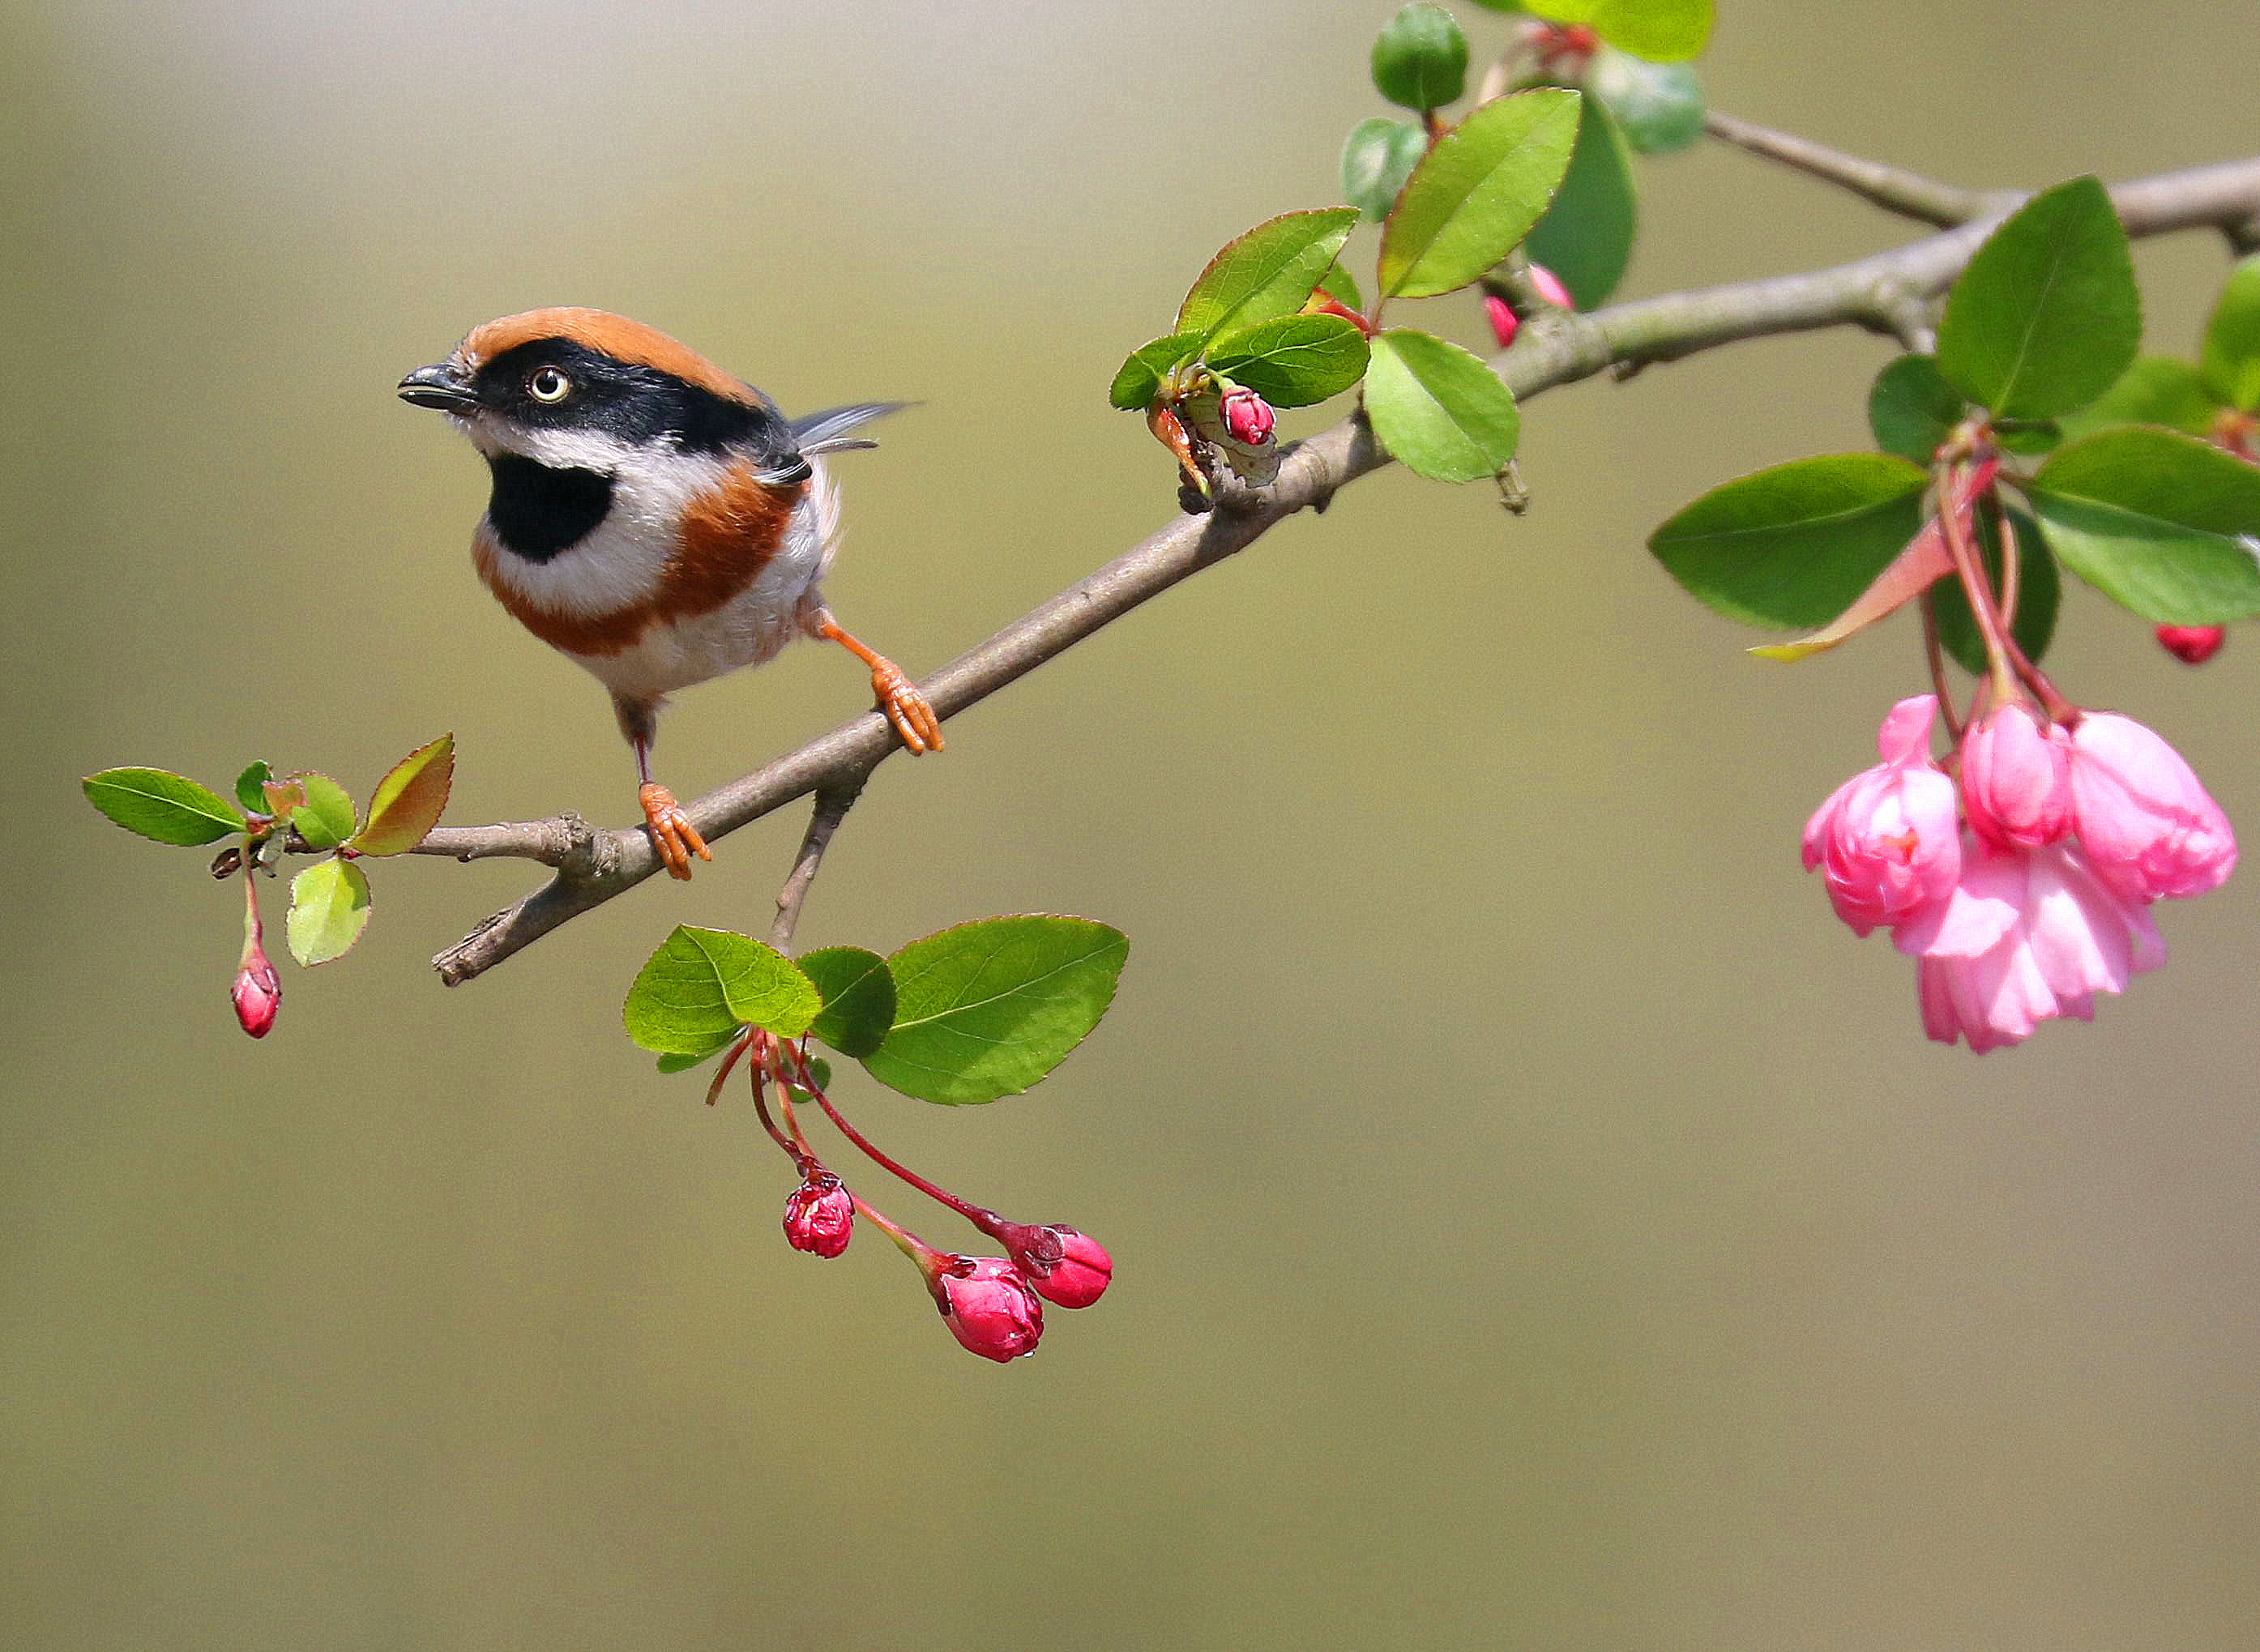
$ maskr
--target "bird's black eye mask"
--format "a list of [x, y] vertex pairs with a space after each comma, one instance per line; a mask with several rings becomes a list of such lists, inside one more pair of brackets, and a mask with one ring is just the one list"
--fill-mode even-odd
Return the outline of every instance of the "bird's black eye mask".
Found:
[[473, 386], [481, 407], [530, 428], [599, 432], [637, 447], [664, 444], [684, 452], [710, 453], [730, 447], [750, 449], [765, 462], [788, 459], [796, 450], [789, 426], [771, 405], [735, 401], [654, 368], [620, 361], [565, 338], [533, 340], [503, 352], [481, 367]]

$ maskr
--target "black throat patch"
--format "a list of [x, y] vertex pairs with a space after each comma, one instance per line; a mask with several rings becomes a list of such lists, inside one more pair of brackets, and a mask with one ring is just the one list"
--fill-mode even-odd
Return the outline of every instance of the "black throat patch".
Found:
[[501, 454], [489, 457], [493, 483], [488, 513], [496, 538], [507, 551], [536, 563], [546, 562], [578, 542], [602, 522], [608, 511], [613, 490], [613, 478], [599, 472], [576, 468], [552, 468], [518, 454]]

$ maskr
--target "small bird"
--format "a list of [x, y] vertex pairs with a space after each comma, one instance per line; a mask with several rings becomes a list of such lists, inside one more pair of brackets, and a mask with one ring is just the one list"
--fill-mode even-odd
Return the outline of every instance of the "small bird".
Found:
[[689, 879], [690, 856], [713, 857], [670, 791], [652, 779], [650, 759], [658, 712], [670, 692], [771, 658], [796, 634], [840, 643], [869, 666], [878, 705], [912, 754], [943, 749], [934, 710], [896, 665], [837, 626], [819, 590], [840, 540], [840, 504], [821, 455], [876, 445], [849, 433], [905, 404], [863, 402], [788, 420], [765, 396], [664, 333], [625, 317], [588, 308], [554, 307], [504, 317], [473, 329], [445, 361], [407, 373], [397, 388], [404, 401], [444, 411], [486, 459], [493, 482], [488, 506], [473, 535], [473, 563], [487, 588], [526, 628], [593, 674], [611, 691], [620, 728], [636, 753], [642, 807], [658, 854], [675, 878]]

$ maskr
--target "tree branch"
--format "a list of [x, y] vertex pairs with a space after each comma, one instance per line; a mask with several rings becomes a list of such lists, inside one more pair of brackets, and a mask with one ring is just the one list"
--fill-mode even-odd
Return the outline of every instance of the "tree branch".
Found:
[[785, 951], [792, 940], [807, 893], [819, 870], [830, 840], [861, 793], [868, 777], [868, 770], [858, 770], [818, 787], [812, 818], [787, 880], [776, 898], [777, 915], [768, 938], [770, 947]]
[[1988, 194], [1940, 182], [1917, 174], [1843, 153], [1822, 144], [1713, 110], [1706, 112], [1704, 131], [1718, 139], [1844, 189], [1887, 211], [1941, 227], [1954, 227], [2010, 207], [2020, 197], [2014, 192]]
[[[1522, 400], [1611, 368], [1669, 361], [1745, 339], [1851, 324], [1896, 337], [1914, 305], [1943, 291], [2013, 201], [1999, 212], [1920, 241], [1832, 268], [1633, 301], [1587, 314], [1552, 311], [1534, 318], [1493, 365]], [[1340, 487], [1389, 462], [1359, 416], [1292, 447], [1271, 486], [1232, 497], [1208, 516], [1184, 516], [936, 672], [921, 686], [942, 719], [969, 708], [1165, 590], [1250, 545], [1276, 523], [1305, 508], [1322, 509]], [[418, 852], [467, 859], [517, 855], [555, 868], [553, 879], [437, 955], [433, 965], [450, 985], [473, 978], [562, 924], [647, 879], [660, 865], [643, 827], [599, 833], [570, 814], [547, 821], [435, 830]], [[805, 794], [862, 781], [898, 747], [890, 726], [872, 711], [690, 805], [687, 812], [710, 843]], [[2112, 193], [2129, 234], [2142, 236], [2199, 227], [2225, 230], [2260, 217], [2260, 155], [2129, 182]]]

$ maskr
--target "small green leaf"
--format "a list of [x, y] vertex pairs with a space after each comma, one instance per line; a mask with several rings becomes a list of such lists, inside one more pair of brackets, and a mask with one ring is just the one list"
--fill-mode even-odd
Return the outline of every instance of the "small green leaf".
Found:
[[1363, 401], [1376, 436], [1391, 454], [1418, 474], [1445, 482], [1468, 482], [1498, 476], [1513, 456], [1519, 436], [1519, 412], [1511, 390], [1481, 359], [1455, 344], [1420, 332], [1391, 329], [1375, 337]]
[[271, 768], [263, 759], [254, 762], [245, 769], [238, 777], [234, 788], [237, 799], [247, 812], [262, 814], [268, 812], [264, 786], [272, 777]]
[[727, 1047], [732, 1041], [728, 1036], [700, 1053], [663, 1053], [657, 1055], [656, 1067], [660, 1074], [667, 1076], [690, 1070], [712, 1059]]
[[1729, 618], [1760, 626], [1803, 628], [1823, 624], [1846, 609], [1912, 540], [1920, 526], [1926, 472], [1896, 455], [1863, 454], [1821, 456], [1777, 466], [1724, 484], [1684, 508], [1656, 531], [1649, 546], [1676, 579], [1701, 602]]
[[1363, 302], [1357, 282], [1348, 271], [1338, 262], [1330, 268], [1319, 284], [1319, 289], [1348, 309], [1362, 311]]
[[2260, 412], [2260, 254], [2254, 254], [2235, 266], [2212, 317], [2203, 342], [2201, 358], [2205, 384], [2216, 398], [2244, 413]]
[[1204, 361], [1217, 374], [1254, 391], [1276, 407], [1289, 408], [1315, 404], [1354, 385], [1364, 373], [1369, 355], [1367, 342], [1355, 325], [1339, 317], [1323, 313], [1281, 316], [1218, 336], [1209, 343]]
[[1547, 4], [1541, 15], [1572, 11], [1586, 14], [1581, 18], [1563, 18], [1563, 21], [1589, 20], [1604, 41], [1635, 56], [1659, 62], [1678, 61], [1699, 55], [1706, 44], [1714, 21], [1713, 0], [1602, 0], [1590, 6]]
[[878, 1049], [894, 1022], [897, 1005], [893, 978], [885, 960], [867, 949], [838, 946], [810, 952], [798, 959], [799, 967], [815, 986], [824, 1005], [808, 1029], [815, 1036], [848, 1056], [862, 1057]]
[[1568, 165], [1577, 132], [1579, 96], [1567, 89], [1541, 87], [1483, 104], [1435, 144], [1414, 170], [1384, 227], [1379, 259], [1379, 287], [1384, 297], [1422, 297], [1448, 292], [1470, 283], [1507, 255], [1543, 213]]
[[1580, 311], [1596, 308], [1614, 290], [1628, 264], [1636, 230], [1637, 202], [1627, 147], [1613, 119], [1598, 102], [1588, 98], [1582, 105], [1573, 154], [1552, 204], [1527, 237], [1523, 247], [1529, 259], [1548, 268], [1562, 280]]
[[757, 1026], [782, 1037], [797, 1037], [805, 1033], [823, 1005], [816, 987], [792, 962], [760, 941], [733, 933], [679, 925], [647, 962], [634, 981], [624, 1007], [626, 1028], [634, 1042], [656, 1053], [696, 1054], [710, 1050], [743, 1025]]
[[349, 950], [365, 929], [370, 915], [370, 890], [366, 877], [358, 866], [339, 858], [325, 858], [298, 872], [291, 884], [291, 904], [284, 923], [290, 948], [300, 964], [311, 967], [332, 961]]
[[2124, 231], [2100, 182], [2083, 176], [2035, 195], [1992, 233], [1952, 287], [1938, 332], [1937, 364], [1946, 381], [1999, 418], [2045, 418], [2073, 411], [2104, 393], [2135, 357], [2141, 332], [2140, 300]]
[[2211, 433], [2219, 407], [2194, 365], [2174, 358], [2143, 355], [2132, 363], [2120, 378], [2094, 402], [2059, 419], [2066, 440], [2076, 440], [2112, 426], [2152, 423], [2204, 437]]
[[161, 843], [185, 847], [200, 845], [245, 829], [247, 823], [230, 805], [204, 786], [180, 776], [158, 769], [131, 767], [109, 769], [83, 778], [82, 787], [89, 802], [115, 824]]
[[317, 850], [333, 849], [345, 844], [355, 833], [355, 811], [353, 800], [344, 788], [329, 776], [312, 771], [298, 771], [288, 778], [303, 790], [305, 801], [290, 811], [288, 819], [308, 845]]
[[454, 764], [451, 733], [413, 751], [380, 781], [370, 799], [367, 822], [353, 838], [353, 846], [363, 854], [380, 856], [405, 853], [422, 841], [440, 819], [449, 796]]
[[1412, 0], [1383, 27], [1370, 54], [1374, 84], [1389, 101], [1419, 111], [1429, 111], [1459, 100], [1464, 90], [1469, 45], [1452, 14], [1422, 0]]
[[1126, 358], [1112, 381], [1109, 394], [1112, 407], [1126, 411], [1145, 411], [1160, 395], [1161, 378], [1189, 356], [1198, 352], [1203, 341], [1202, 334], [1191, 333], [1169, 335], [1141, 346]]
[[831, 1069], [828, 1062], [824, 1058], [813, 1056], [808, 1059], [807, 1064], [816, 1089], [828, 1097], [831, 1087]]
[[1656, 63], [1606, 46], [1596, 53], [1586, 73], [1584, 86], [1591, 97], [1606, 108], [1632, 147], [1642, 154], [1663, 154], [1686, 149], [1701, 133], [1706, 108], [1697, 71], [1685, 63]]
[[[2019, 552], [2020, 581], [2016, 611], [2010, 632], [2028, 659], [2039, 662], [2052, 640], [2060, 603], [2060, 576], [2038, 526], [2028, 515], [2012, 511], [2012, 525]], [[1986, 669], [1984, 646], [1960, 581], [1947, 577], [1935, 584], [1935, 615], [1940, 640], [1949, 654], [1972, 676], [1982, 676]], [[1991, 511], [1978, 511], [1978, 540], [1987, 575], [1997, 597], [2001, 593], [2001, 552]]]
[[1126, 937], [1108, 926], [1077, 918], [1026, 915], [976, 920], [910, 943], [889, 959], [899, 996], [896, 1024], [880, 1049], [863, 1062], [877, 1081], [915, 1098], [948, 1105], [978, 1104], [1024, 1091], [1050, 1072], [1098, 1023], [1112, 1001], [1128, 948]]
[[1255, 227], [1223, 247], [1193, 283], [1181, 308], [1174, 331], [1206, 339], [1221, 332], [1299, 311], [1338, 254], [1358, 216], [1355, 209], [1346, 207], [1287, 212]]
[[2203, 441], [2156, 427], [2130, 426], [2102, 432], [2060, 449], [2036, 472], [2028, 491], [2049, 546], [2074, 573], [2146, 620], [2182, 625], [2217, 625], [2260, 614], [2260, 470]]
[[1427, 135], [1419, 125], [1401, 122], [1388, 117], [1373, 117], [1358, 124], [1346, 140], [1341, 160], [1341, 172], [1345, 197], [1359, 209], [1365, 218], [1377, 222], [1386, 218], [1410, 175], [1427, 151]]
[[1932, 462], [1936, 450], [1967, 415], [1967, 403], [1940, 375], [1935, 359], [1927, 355], [1907, 354], [1893, 359], [1878, 373], [1869, 395], [1867, 416], [1879, 449], [1927, 467]]

